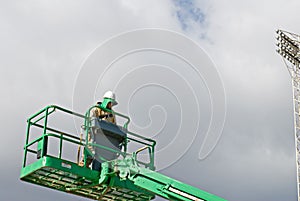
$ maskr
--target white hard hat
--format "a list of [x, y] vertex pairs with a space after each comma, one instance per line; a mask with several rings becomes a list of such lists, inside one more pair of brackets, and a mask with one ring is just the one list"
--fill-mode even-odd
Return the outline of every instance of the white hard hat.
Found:
[[103, 97], [104, 99], [108, 99], [113, 103], [111, 104], [116, 105], [119, 103], [117, 103], [115, 94], [111, 91], [107, 91], [107, 93], [106, 91]]

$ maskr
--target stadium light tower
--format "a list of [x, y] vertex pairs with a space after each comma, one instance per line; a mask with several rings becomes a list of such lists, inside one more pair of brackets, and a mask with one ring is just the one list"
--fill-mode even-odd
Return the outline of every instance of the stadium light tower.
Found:
[[277, 51], [283, 58], [283, 60], [289, 72], [292, 79], [293, 94], [294, 112], [294, 118], [295, 140], [296, 156], [297, 178], [297, 197], [298, 201], [300, 201], [300, 191], [299, 193], [300, 185], [300, 168], [299, 170], [300, 164], [300, 65], [299, 67], [300, 61], [300, 54], [299, 50], [300, 44], [300, 36], [298, 35], [281, 30], [277, 30], [277, 47], [278, 47]]

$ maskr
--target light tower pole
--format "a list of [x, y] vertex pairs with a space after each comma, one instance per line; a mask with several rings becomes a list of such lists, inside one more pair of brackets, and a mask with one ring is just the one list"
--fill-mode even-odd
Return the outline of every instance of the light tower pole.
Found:
[[295, 143], [296, 153], [296, 157], [297, 179], [297, 197], [298, 201], [300, 201], [300, 191], [299, 193], [300, 185], [300, 168], [299, 170], [300, 164], [300, 65], [299, 67], [300, 61], [300, 53], [299, 49], [300, 45], [300, 36], [298, 35], [281, 30], [277, 30], [277, 47], [278, 47], [277, 51], [283, 58], [283, 60], [289, 72], [292, 79], [293, 94], [293, 98], [294, 108], [293, 107], [294, 115]]

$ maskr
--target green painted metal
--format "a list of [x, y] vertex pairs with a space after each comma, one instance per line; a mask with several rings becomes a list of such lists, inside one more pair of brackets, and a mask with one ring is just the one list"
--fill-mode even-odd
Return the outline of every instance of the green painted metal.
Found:
[[[96, 106], [91, 107], [84, 115], [71, 111], [55, 105], [51, 105], [46, 107], [30, 117], [27, 121], [27, 130], [24, 149], [24, 158], [20, 178], [21, 180], [49, 188], [69, 193], [96, 200], [131, 200], [133, 201], [154, 199], [155, 195], [171, 200], [226, 201], [221, 198], [156, 172], [154, 165], [154, 150], [156, 143], [154, 140], [147, 138], [127, 130], [130, 118], [122, 114]], [[111, 112], [127, 120], [123, 126], [127, 134], [123, 151], [116, 150], [97, 144], [89, 143], [87, 139], [83, 140], [76, 135], [50, 127], [48, 123], [51, 116], [55, 115], [56, 112], [61, 112], [80, 118], [84, 123], [84, 129], [87, 134], [91, 125], [89, 115], [91, 110], [96, 107]], [[76, 162], [64, 157], [62, 153], [64, 149], [65, 143], [84, 147], [84, 152], [93, 156], [92, 152], [86, 147], [90, 146], [99, 147], [105, 150], [118, 153], [120, 156], [117, 160], [107, 161], [99, 156], [103, 162], [101, 172], [96, 171], [86, 167], [81, 167]], [[47, 150], [50, 138], [58, 140], [58, 153], [55, 155]], [[132, 153], [127, 152], [127, 141], [138, 144], [142, 147]], [[32, 126], [40, 130], [41, 134], [30, 142], [31, 130]], [[149, 156], [149, 162], [139, 161], [137, 156], [143, 151], [147, 152]], [[28, 155], [37, 156], [40, 152], [40, 157], [36, 158], [32, 161], [28, 161]]]

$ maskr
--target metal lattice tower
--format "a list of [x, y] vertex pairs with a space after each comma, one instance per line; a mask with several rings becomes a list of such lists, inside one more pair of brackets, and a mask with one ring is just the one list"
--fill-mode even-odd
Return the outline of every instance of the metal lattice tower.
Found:
[[277, 51], [283, 58], [283, 60], [289, 72], [292, 79], [293, 94], [294, 112], [294, 120], [295, 138], [296, 158], [297, 180], [297, 195], [298, 201], [300, 201], [300, 191], [299, 193], [300, 185], [300, 129], [300, 64], [300, 49], [299, 51], [300, 43], [300, 36], [286, 31], [277, 30], [277, 44], [278, 48]]

